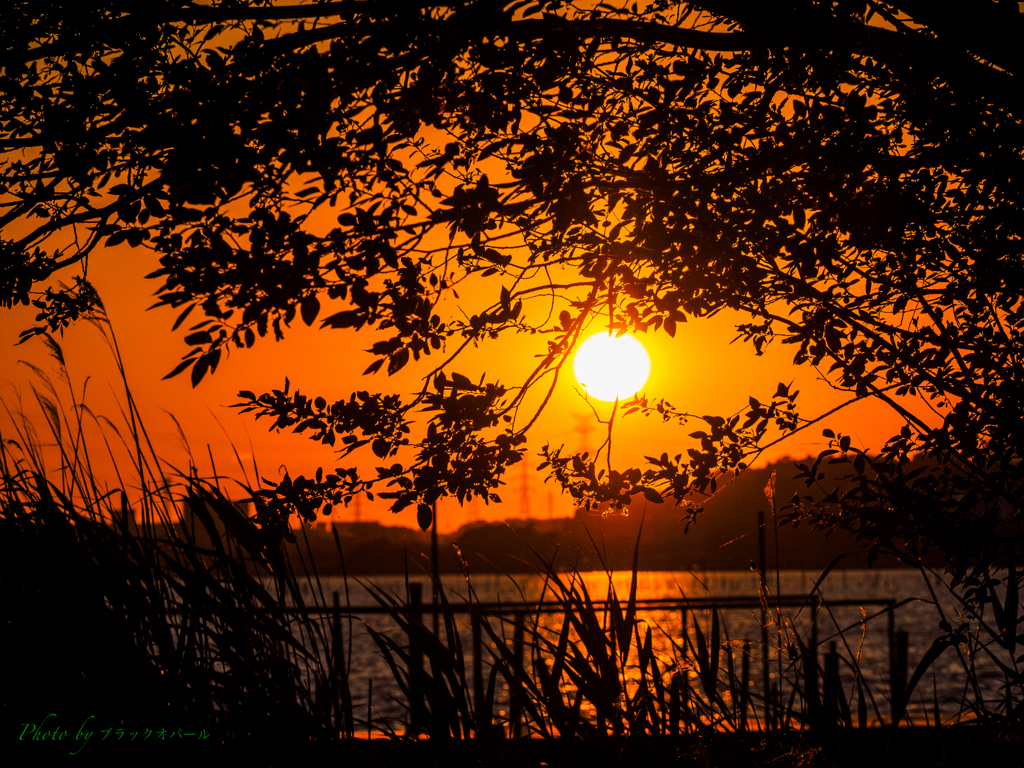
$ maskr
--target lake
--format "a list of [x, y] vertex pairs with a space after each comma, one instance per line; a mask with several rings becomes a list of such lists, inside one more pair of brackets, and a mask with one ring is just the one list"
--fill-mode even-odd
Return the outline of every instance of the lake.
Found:
[[[890, 715], [890, 628], [888, 614], [870, 618], [885, 606], [868, 602], [911, 599], [894, 610], [893, 629], [907, 632], [908, 679], [940, 631], [940, 608], [955, 627], [961, 619], [957, 601], [937, 575], [929, 578], [939, 600], [938, 608], [921, 574], [910, 569], [833, 571], [819, 588], [825, 602], [816, 612], [819, 665], [833, 643], [840, 657], [840, 678], [851, 706], [856, 707], [855, 667], [861, 671], [870, 719]], [[763, 658], [757, 576], [752, 572], [719, 571], [715, 572], [639, 572], [637, 578], [638, 600], [755, 598], [750, 606], [720, 608], [723, 674], [730, 660], [737, 675], [748, 654], [750, 693], [756, 698], [763, 690]], [[384, 633], [399, 632], [391, 617], [378, 614], [342, 620], [351, 668], [350, 684], [357, 718], [365, 718], [371, 678], [375, 726], [396, 726], [406, 718], [406, 704], [388, 666], [365, 628]], [[908, 704], [908, 713], [916, 722], [932, 716], [937, 705], [944, 722], [964, 710], [963, 701], [974, 699], [962, 663], [974, 664], [983, 697], [990, 702], [1001, 699], [1004, 676], [983, 649], [964, 647], [945, 651], [929, 669]], [[638, 617], [652, 628], [652, 646], [662, 670], [684, 670], [698, 688], [697, 671], [680, 650], [684, 631], [693, 643], [698, 626], [706, 638], [710, 632], [711, 612], [703, 609], [684, 611], [674, 608], [638, 612]], [[480, 574], [470, 580], [475, 602], [535, 602], [541, 598], [545, 581], [535, 574], [505, 575]], [[378, 604], [363, 584], [375, 587], [405, 602], [405, 583], [401, 576], [351, 578], [323, 577], [319, 583], [328, 604], [334, 591], [356, 616], [359, 608]], [[778, 638], [808, 642], [814, 607], [786, 608], [768, 618], [769, 685], [775, 684], [779, 675]], [[819, 573], [785, 570], [778, 575], [781, 596], [808, 595]], [[459, 604], [467, 600], [468, 581], [460, 575], [444, 575], [441, 580], [450, 603]], [[594, 601], [608, 596], [609, 578], [604, 572], [586, 572], [579, 575]], [[630, 573], [615, 573], [610, 581], [621, 601], [629, 595]], [[787, 696], [798, 674], [782, 654], [782, 690]], [[460, 634], [468, 659], [471, 646], [469, 616], [459, 615]], [[562, 617], [549, 614], [539, 618], [540, 625], [557, 633]], [[424, 603], [431, 602], [429, 579], [421, 575], [409, 581], [422, 583]], [[320, 596], [315, 584], [301, 583], [304, 599]], [[511, 637], [511, 625], [493, 619], [492, 626]], [[776, 574], [769, 573], [768, 590], [776, 593]], [[829, 606], [827, 601], [855, 601], [855, 605]], [[428, 613], [423, 620], [429, 628], [432, 619]], [[482, 668], [486, 680], [489, 663]], [[496, 711], [503, 705], [499, 694]]]

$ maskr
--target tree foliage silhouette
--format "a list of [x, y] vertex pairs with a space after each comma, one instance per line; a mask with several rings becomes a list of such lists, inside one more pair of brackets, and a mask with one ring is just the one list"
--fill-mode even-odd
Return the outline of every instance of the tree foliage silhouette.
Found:
[[[64, 329], [95, 301], [84, 270], [94, 249], [123, 242], [159, 253], [159, 304], [181, 310], [177, 322], [192, 350], [175, 370], [198, 384], [230, 350], [248, 347], [294, 323], [382, 331], [368, 372], [392, 373], [425, 356], [436, 360], [420, 394], [410, 398], [364, 392], [309, 397], [292, 389], [240, 394], [240, 408], [348, 454], [365, 445], [385, 464], [371, 477], [352, 469], [287, 480], [260, 500], [261, 515], [314, 517], [318, 508], [382, 489], [396, 511], [415, 504], [423, 523], [440, 496], [491, 498], [504, 470], [521, 459], [532, 416], [519, 413], [527, 390], [552, 387], [579, 336], [594, 319], [613, 330], [675, 331], [679, 323], [731, 308], [745, 315], [737, 333], [760, 353], [768, 343], [792, 345], [796, 365], [816, 366], [852, 400], [880, 399], [906, 420], [901, 432], [869, 454], [826, 430], [833, 445], [803, 470], [810, 488], [821, 477], [820, 462], [848, 462], [853, 490], [793, 500], [792, 514], [855, 532], [874, 547], [904, 553], [937, 544], [960, 570], [1015, 558], [1021, 542], [1022, 346], [1020, 51], [1021, 18], [1015, 3], [981, 2], [966, 8], [917, 2], [654, 2], [626, 5], [470, 0], [440, 4], [374, 0], [356, 3], [182, 2], [71, 4], [37, 1], [8, 3], [2, 28], [2, 300], [40, 308], [33, 334]], [[776, 434], [825, 425], [797, 410], [797, 394], [783, 384], [733, 417], [694, 416], [640, 396], [622, 409], [704, 423], [691, 449], [623, 472], [546, 447], [544, 466], [583, 504], [711, 493], [722, 474], [743, 469]], [[459, 351], [479, 341], [530, 332], [547, 335], [547, 354], [519, 386], [474, 381], [454, 371]], [[490, 306], [467, 318], [452, 310], [459, 291], [492, 296]], [[71, 287], [54, 288], [50, 278], [77, 264], [81, 272]], [[419, 411], [430, 417], [422, 433], [412, 427]], [[406, 445], [416, 458], [395, 460]]]

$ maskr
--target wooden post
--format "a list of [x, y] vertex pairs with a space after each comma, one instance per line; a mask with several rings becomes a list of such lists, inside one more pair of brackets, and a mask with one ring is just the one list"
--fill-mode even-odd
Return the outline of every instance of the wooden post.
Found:
[[685, 659], [687, 652], [688, 628], [688, 609], [684, 606], [681, 610], [681, 646], [683, 655]]
[[823, 716], [826, 728], [830, 730], [834, 727], [838, 713], [838, 689], [839, 682], [838, 663], [838, 656], [835, 651], [835, 644], [832, 643], [830, 649], [825, 655], [825, 663], [823, 687]]
[[[423, 712], [424, 706], [421, 679], [423, 672], [423, 660], [422, 649], [414, 631], [409, 632], [410, 653], [409, 681], [410, 701], [410, 720], [408, 734], [414, 737], [418, 736], [422, 727]], [[422, 584], [417, 582], [409, 583], [409, 619], [412, 624], [422, 624]]]
[[484, 702], [484, 690], [482, 666], [482, 646], [480, 616], [475, 610], [471, 615], [473, 669], [474, 701], [477, 718], [477, 736], [480, 737], [483, 730], [490, 722], [491, 713], [484, 713], [482, 709]]
[[759, 586], [761, 597], [761, 635], [762, 677], [763, 691], [765, 706], [765, 727], [770, 729], [772, 725], [770, 714], [770, 689], [769, 682], [770, 676], [769, 667], [770, 661], [768, 643], [766, 603], [767, 599], [766, 582], [766, 538], [763, 511], [757, 511], [758, 526]]
[[372, 706], [373, 686], [373, 681], [371, 677], [368, 681], [367, 717], [367, 726], [368, 730], [367, 737], [368, 740], [372, 739], [373, 719], [372, 720], [373, 710]]
[[893, 724], [898, 725], [906, 703], [904, 699], [907, 683], [908, 641], [908, 633], [902, 630], [895, 633], [895, 649], [891, 683], [893, 715]]
[[811, 622], [811, 631], [807, 651], [807, 655], [804, 661], [804, 673], [805, 687], [804, 696], [807, 709], [808, 721], [812, 727], [817, 727], [820, 714], [820, 706], [818, 678], [818, 656], [817, 652], [818, 640], [818, 631], [817, 624], [818, 606], [816, 605], [812, 608]]
[[695, 721], [699, 728], [699, 718], [693, 717], [694, 713], [690, 711], [693, 696], [691, 690], [688, 672], [684, 669], [679, 676], [680, 684], [679, 688], [680, 700], [680, 714], [686, 722], [687, 730]]
[[673, 675], [671, 679], [670, 690], [669, 717], [669, 732], [671, 736], [679, 736], [680, 704], [681, 693], [680, 686], [680, 675], [686, 672], [681, 672]]
[[749, 693], [750, 673], [750, 656], [751, 644], [749, 640], [744, 640], [741, 673], [741, 697], [740, 720], [740, 727], [741, 731], [747, 731], [747, 713], [750, 697]]
[[730, 689], [733, 694], [733, 705], [734, 715], [738, 717], [738, 699], [741, 698], [736, 695], [736, 682], [734, 666], [734, 651], [731, 644], [722, 643], [722, 650], [726, 657], [727, 671]]
[[[521, 685], [508, 680], [510, 701], [509, 708], [510, 738], [518, 738], [522, 736], [522, 728]], [[524, 641], [524, 630], [525, 618], [523, 612], [517, 612], [514, 616], [513, 645], [513, 654], [518, 669], [523, 669]]]
[[[684, 706], [688, 708], [688, 701], [683, 701], [684, 693], [683, 687], [687, 684], [686, 673], [685, 669], [673, 675], [670, 696], [670, 733], [677, 736], [680, 732], [679, 724]], [[684, 605], [681, 609], [681, 627], [680, 646], [684, 660], [688, 653], [688, 608]]]
[[343, 637], [341, 628], [340, 609], [340, 598], [339, 591], [335, 590], [332, 595], [333, 613], [331, 625], [333, 638], [333, 662], [332, 697], [335, 710], [335, 730], [339, 732], [348, 730], [344, 721], [344, 708], [342, 702], [342, 690], [345, 659]]
[[895, 629], [894, 612], [890, 604], [887, 619], [887, 634], [889, 657], [889, 662], [890, 686], [894, 677], [896, 660], [895, 653]]
[[838, 721], [848, 729], [852, 729], [852, 719], [848, 703], [842, 685], [839, 670], [839, 655], [836, 650], [836, 645], [833, 641], [825, 658], [825, 685], [829, 695], [829, 719], [830, 725]]
[[439, 636], [439, 622], [440, 602], [439, 598], [440, 582], [438, 547], [438, 508], [436, 500], [433, 505], [433, 517], [431, 531], [431, 557], [432, 579], [432, 624], [434, 636]]

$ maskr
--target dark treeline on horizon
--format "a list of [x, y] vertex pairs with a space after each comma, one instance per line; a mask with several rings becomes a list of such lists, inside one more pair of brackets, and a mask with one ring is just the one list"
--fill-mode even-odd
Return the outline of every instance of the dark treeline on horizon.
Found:
[[[775, 569], [775, 526], [771, 503], [764, 491], [774, 470], [776, 474], [776, 504], [778, 508], [779, 564], [782, 569], [820, 571], [839, 555], [846, 554], [837, 568], [898, 567], [902, 564], [893, 556], [881, 555], [871, 565], [866, 545], [839, 531], [829, 535], [808, 525], [789, 525], [787, 505], [795, 494], [808, 492], [791, 461], [786, 460], [761, 469], [749, 469], [728, 483], [707, 504], [687, 530], [684, 507], [635, 498], [627, 515], [588, 513], [577, 507], [572, 517], [520, 519], [468, 523], [452, 533], [439, 535], [439, 566], [441, 573], [461, 573], [466, 566], [471, 573], [528, 573], [541, 565], [538, 556], [561, 570], [629, 569], [638, 535], [640, 539], [639, 568], [646, 571], [725, 570], [745, 571], [758, 561], [758, 512], [764, 512], [767, 568]], [[321, 575], [394, 575], [409, 572], [411, 577], [430, 573], [430, 533], [403, 526], [388, 526], [375, 522], [320, 523], [296, 532], [297, 542], [285, 547], [296, 573], [303, 573], [299, 552], [305, 556], [306, 539], [317, 571]], [[933, 549], [923, 558], [926, 566], [941, 567], [942, 553]], [[342, 547], [344, 567], [339, 556], [335, 534]], [[841, 489], [844, 483], [833, 471], [834, 481]], [[454, 544], [466, 562], [460, 563]]]

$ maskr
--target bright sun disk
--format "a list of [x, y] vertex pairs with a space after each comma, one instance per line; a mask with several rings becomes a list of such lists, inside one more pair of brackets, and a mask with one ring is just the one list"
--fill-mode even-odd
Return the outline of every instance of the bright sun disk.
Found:
[[573, 372], [578, 382], [591, 398], [604, 401], [622, 400], [630, 397], [642, 388], [649, 376], [651, 368], [650, 358], [643, 344], [629, 333], [616, 337], [606, 332], [601, 332], [585, 340], [576, 351], [573, 364]]

